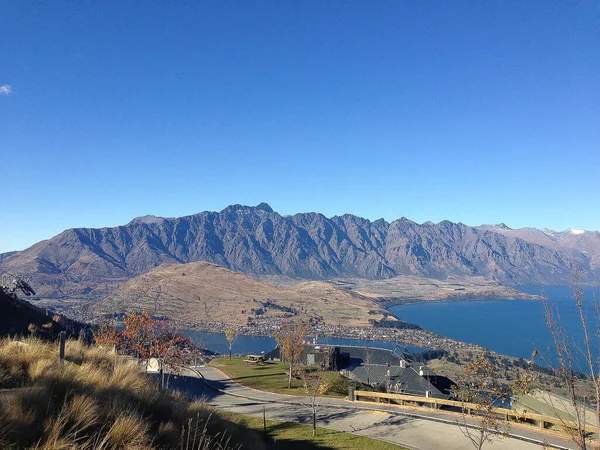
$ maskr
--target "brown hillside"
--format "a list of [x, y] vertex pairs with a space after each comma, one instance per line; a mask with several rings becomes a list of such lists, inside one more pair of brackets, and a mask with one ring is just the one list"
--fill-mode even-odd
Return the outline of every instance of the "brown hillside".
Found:
[[[372, 299], [337, 287], [327, 282], [307, 281], [282, 287], [272, 285], [208, 262], [197, 262], [185, 264], [164, 264], [127, 282], [115, 292], [92, 306], [90, 312], [94, 316], [127, 312], [133, 310], [146, 310], [156, 315], [165, 315], [184, 324], [192, 324], [204, 321], [229, 323], [241, 325], [246, 324], [248, 317], [256, 317], [252, 309], [265, 309], [260, 318], [283, 317], [290, 314], [277, 307], [290, 307], [309, 317], [322, 317], [328, 324], [359, 325], [368, 325], [370, 319], [381, 319], [385, 311]], [[264, 307], [263, 302], [271, 301], [277, 305]]]

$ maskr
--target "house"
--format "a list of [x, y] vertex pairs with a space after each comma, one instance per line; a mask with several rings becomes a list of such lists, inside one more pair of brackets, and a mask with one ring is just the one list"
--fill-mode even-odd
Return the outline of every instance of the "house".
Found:
[[[407, 360], [407, 355], [399, 355], [390, 350], [377, 348], [345, 346], [315, 345], [307, 345], [303, 353], [302, 360], [305, 365], [318, 365], [324, 369], [338, 371], [343, 375], [357, 382], [381, 387], [388, 392], [403, 393], [408, 395], [425, 396], [440, 398], [449, 398], [451, 389], [454, 384], [450, 379], [436, 374], [421, 363], [413, 363]], [[278, 347], [264, 355], [265, 359], [280, 360], [280, 352]]]

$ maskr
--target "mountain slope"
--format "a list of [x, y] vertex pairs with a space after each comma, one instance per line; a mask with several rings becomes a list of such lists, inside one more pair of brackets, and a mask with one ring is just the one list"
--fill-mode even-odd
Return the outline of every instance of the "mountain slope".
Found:
[[404, 218], [388, 223], [383, 220], [371, 221], [348, 214], [328, 219], [320, 213], [303, 213], [284, 217], [275, 212], [266, 203], [255, 207], [232, 205], [219, 212], [206, 212], [179, 218], [140, 217], [123, 226], [97, 229], [70, 229], [51, 239], [0, 259], [0, 271], [31, 275], [33, 284], [40, 295], [46, 298], [100, 298], [113, 291], [118, 285], [163, 263], [211, 262], [250, 275], [281, 275], [315, 280], [345, 277], [383, 279], [402, 274], [439, 278], [450, 276], [482, 276], [510, 285], [531, 284], [563, 284], [568, 282], [575, 266], [589, 279], [599, 275], [598, 267], [584, 250], [571, 247], [548, 245], [485, 227], [476, 228], [447, 221], [419, 224]]
[[600, 232], [592, 231], [568, 229], [562, 232], [558, 232], [546, 229], [541, 230], [533, 228], [512, 229], [507, 227], [490, 226], [483, 225], [478, 229], [486, 229], [505, 236], [521, 239], [528, 242], [545, 246], [568, 255], [572, 258], [576, 258], [580, 254], [588, 258], [589, 266], [592, 272], [597, 272], [600, 267]]
[[313, 318], [321, 317], [329, 324], [354, 325], [368, 326], [370, 319], [381, 320], [386, 312], [374, 300], [322, 281], [304, 281], [283, 287], [279, 287], [252, 278], [211, 263], [195, 262], [186, 264], [164, 264], [127, 282], [113, 293], [100, 301], [89, 304], [85, 315], [90, 318], [106, 315], [126, 313], [130, 311], [146, 310], [154, 315], [167, 316], [188, 326], [201, 321], [233, 323], [240, 325], [246, 324], [248, 318], [261, 321], [289, 316], [294, 310]]

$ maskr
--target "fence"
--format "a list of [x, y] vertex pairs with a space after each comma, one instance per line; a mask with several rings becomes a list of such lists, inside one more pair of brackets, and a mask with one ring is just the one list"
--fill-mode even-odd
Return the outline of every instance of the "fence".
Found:
[[[360, 401], [359, 398], [370, 398], [377, 402], [385, 400], [389, 403], [393, 402], [401, 406], [409, 406], [417, 408], [422, 408], [429, 404], [428, 409], [439, 409], [444, 406], [456, 408], [470, 415], [476, 415], [480, 405], [458, 401], [399, 394], [371, 392], [357, 390], [353, 392], [355, 401]], [[527, 425], [537, 426], [540, 430], [549, 429], [556, 426], [559, 430], [565, 427], [577, 429], [578, 426], [576, 422], [555, 417], [534, 413], [524, 412], [503, 408], [493, 408], [491, 411], [507, 421]], [[588, 432], [598, 434], [598, 427], [586, 424], [584, 429]]]

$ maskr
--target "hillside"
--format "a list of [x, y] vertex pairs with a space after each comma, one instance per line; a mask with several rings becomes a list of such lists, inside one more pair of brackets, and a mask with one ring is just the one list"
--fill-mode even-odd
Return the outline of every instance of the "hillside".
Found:
[[30, 335], [32, 330], [36, 337], [45, 338], [55, 338], [58, 332], [65, 330], [70, 334], [76, 335], [79, 331], [85, 325], [66, 318], [62, 316], [57, 316], [24, 300], [8, 295], [0, 288], [0, 336], [25, 336]]
[[211, 263], [197, 262], [185, 264], [164, 264], [127, 282], [111, 295], [89, 306], [87, 313], [90, 317], [109, 314], [122, 313], [132, 310], [146, 310], [155, 315], [165, 315], [181, 323], [189, 324], [204, 321], [246, 324], [248, 317], [259, 318], [254, 311], [261, 310], [260, 319], [288, 317], [294, 310], [314, 318], [321, 317], [330, 324], [353, 325], [368, 325], [370, 319], [380, 320], [385, 312], [375, 300], [340, 288], [324, 281], [303, 281], [280, 287], [258, 280]]
[[31, 322], [40, 327], [47, 322], [51, 321], [51, 317], [47, 317], [45, 314], [31, 306], [28, 302], [21, 301], [6, 294], [0, 289], [0, 336], [20, 334], [28, 334], [28, 327]]
[[25, 250], [0, 257], [0, 272], [28, 274], [42, 298], [100, 299], [128, 280], [165, 263], [211, 262], [252, 276], [276, 275], [311, 280], [323, 280], [337, 278], [387, 279], [402, 275], [442, 279], [450, 277], [481, 277], [511, 286], [527, 284], [566, 284], [570, 282], [574, 268], [578, 268], [587, 282], [600, 276], [600, 264], [595, 252], [587, 249], [588, 243], [571, 240], [556, 245], [547, 240], [529, 238], [523, 233], [512, 233], [501, 227], [473, 227], [448, 221], [418, 224], [405, 218], [388, 223], [382, 219], [373, 222], [350, 214], [328, 218], [318, 213], [303, 213], [290, 216], [281, 216], [264, 203], [255, 207], [232, 205], [219, 212], [204, 212], [180, 218], [140, 217], [120, 227], [93, 229], [81, 228], [67, 230], [54, 238], [40, 242]]
[[188, 401], [181, 396], [158, 390], [155, 381], [144, 375], [136, 364], [132, 364], [100, 348], [89, 348], [77, 341], [67, 341], [64, 364], [58, 364], [57, 343], [43, 343], [38, 340], [13, 341], [0, 339], [0, 448], [5, 450], [40, 449], [113, 449], [162, 450], [188, 448], [207, 450], [264, 449], [270, 448], [258, 433], [231, 419], [222, 418], [219, 412], [203, 403]]

